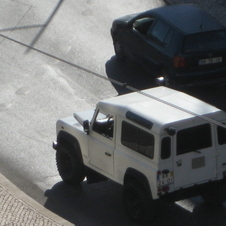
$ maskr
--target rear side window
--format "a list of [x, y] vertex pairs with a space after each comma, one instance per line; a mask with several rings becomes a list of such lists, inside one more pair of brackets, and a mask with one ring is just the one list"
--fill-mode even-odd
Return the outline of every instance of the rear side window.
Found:
[[226, 144], [226, 129], [224, 127], [218, 126], [217, 129], [218, 140], [218, 144], [221, 145]]
[[160, 20], [155, 24], [155, 26], [149, 32], [148, 30], [147, 38], [155, 42], [160, 45], [165, 47], [170, 43], [173, 33], [169, 26]]
[[201, 125], [185, 129], [178, 131], [177, 136], [177, 155], [179, 155], [183, 154], [202, 149], [207, 148], [212, 146], [211, 132], [211, 128], [210, 124], [205, 124]]
[[186, 53], [190, 53], [204, 51], [214, 50], [225, 49], [226, 47], [226, 31], [214, 31], [210, 32], [206, 32], [189, 35], [186, 38], [185, 36], [184, 45], [184, 52]]
[[152, 159], [154, 158], [154, 136], [151, 134], [129, 123], [125, 121], [123, 121], [122, 124], [121, 143], [125, 146], [139, 153]]
[[165, 137], [162, 139], [161, 146], [161, 159], [168, 159], [171, 155], [171, 138], [169, 137]]

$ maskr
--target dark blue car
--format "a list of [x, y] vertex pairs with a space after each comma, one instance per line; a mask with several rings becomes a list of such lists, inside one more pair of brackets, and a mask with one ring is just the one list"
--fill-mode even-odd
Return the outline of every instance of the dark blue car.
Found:
[[160, 84], [173, 87], [194, 86], [221, 83], [226, 82], [226, 29], [221, 23], [206, 12], [195, 5], [173, 5], [171, 6], [165, 6], [146, 11], [141, 13], [124, 16], [113, 21], [111, 32], [116, 55], [118, 59], [122, 59], [128, 57], [140, 64], [148, 70], [153, 70], [153, 65], [156, 65], [160, 72], [156, 81]]

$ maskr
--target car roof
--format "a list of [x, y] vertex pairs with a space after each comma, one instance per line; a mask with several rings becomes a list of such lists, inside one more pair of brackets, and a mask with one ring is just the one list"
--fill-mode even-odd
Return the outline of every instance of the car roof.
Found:
[[[142, 117], [146, 120], [153, 122], [153, 129], [156, 133], [160, 133], [163, 126], [168, 125], [175, 122], [177, 123], [184, 120], [194, 119], [197, 115], [206, 117], [209, 116], [215, 120], [214, 115], [222, 119], [226, 119], [226, 114], [221, 110], [209, 104], [187, 94], [165, 87], [161, 86], [144, 90], [140, 94], [139, 92], [135, 92], [115, 97], [105, 100], [99, 102], [98, 106], [113, 114], [123, 116], [121, 117], [126, 117], [127, 112], [132, 112], [132, 113]], [[184, 109], [186, 110], [181, 110], [181, 108]], [[217, 115], [220, 114], [221, 116]]]
[[194, 33], [204, 31], [216, 30], [220, 29], [224, 29], [224, 27], [220, 22], [205, 11], [197, 6], [193, 4], [179, 4], [177, 5], [165, 6], [153, 9], [146, 11], [146, 13], [155, 14], [178, 29], [185, 33]]

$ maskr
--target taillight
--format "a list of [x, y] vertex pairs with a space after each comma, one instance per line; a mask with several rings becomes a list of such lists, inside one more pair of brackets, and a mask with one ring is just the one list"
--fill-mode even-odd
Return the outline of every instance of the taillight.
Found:
[[187, 67], [187, 62], [186, 58], [179, 56], [175, 56], [173, 59], [173, 61], [174, 67], [178, 68], [182, 68]]

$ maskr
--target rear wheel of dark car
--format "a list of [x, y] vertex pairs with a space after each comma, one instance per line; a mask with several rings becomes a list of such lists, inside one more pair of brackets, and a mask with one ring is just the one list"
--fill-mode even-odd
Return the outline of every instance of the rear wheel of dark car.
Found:
[[151, 196], [148, 191], [144, 187], [144, 186], [137, 181], [135, 180], [130, 180], [125, 183], [123, 191], [123, 200], [126, 211], [131, 220], [138, 223], [142, 223], [149, 222], [153, 219], [155, 215], [155, 211], [154, 202]]
[[79, 149], [78, 147], [74, 148], [71, 144], [64, 143], [66, 144], [61, 144], [56, 153], [56, 157], [57, 167], [60, 175], [64, 182], [68, 184], [75, 185], [79, 184], [80, 183], [84, 180], [85, 176], [85, 167], [83, 163], [80, 159], [78, 154], [80, 150]]

